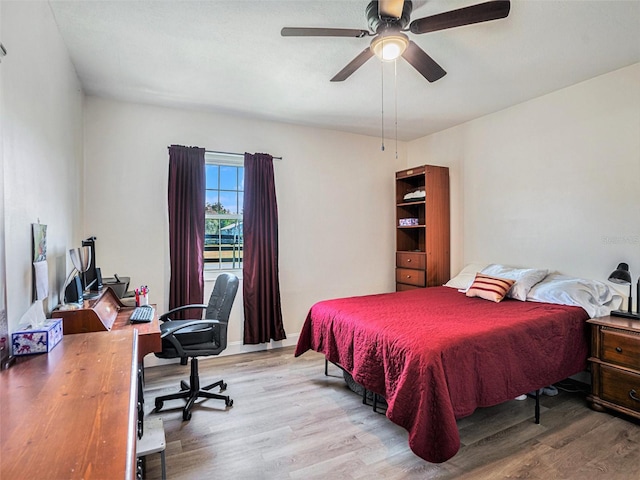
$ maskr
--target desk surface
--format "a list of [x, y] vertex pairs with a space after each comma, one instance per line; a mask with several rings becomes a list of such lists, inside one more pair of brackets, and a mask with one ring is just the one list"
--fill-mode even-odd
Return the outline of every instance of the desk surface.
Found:
[[47, 354], [23, 357], [11, 368], [0, 373], [0, 478], [35, 478], [132, 479], [135, 475], [137, 340], [136, 329], [123, 329], [118, 331], [65, 335], [59, 345]]
[[133, 325], [129, 323], [129, 316], [135, 307], [123, 307], [119, 311], [111, 331], [128, 330], [134, 328], [138, 331], [138, 359], [141, 363], [145, 355], [155, 352], [160, 352], [162, 349], [162, 344], [161, 335], [157, 310], [151, 322], [145, 323], [138, 323]]
[[[14, 366], [0, 373], [0, 479], [32, 478], [61, 479], [131, 479], [135, 477], [136, 456], [137, 366], [146, 354], [161, 350], [160, 331], [157, 314], [151, 322], [132, 325], [127, 321], [133, 308], [120, 308], [110, 331], [99, 331], [64, 335], [62, 341], [47, 354], [20, 357]], [[76, 317], [77, 322], [82, 322], [83, 317]]]

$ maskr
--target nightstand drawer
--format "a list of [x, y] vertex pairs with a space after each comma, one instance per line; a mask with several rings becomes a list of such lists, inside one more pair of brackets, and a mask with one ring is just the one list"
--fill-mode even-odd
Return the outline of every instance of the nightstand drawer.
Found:
[[423, 287], [426, 285], [425, 280], [426, 276], [424, 270], [415, 270], [403, 268], [396, 268], [396, 282], [405, 284], [414, 285], [419, 287]]
[[396, 266], [402, 268], [407, 268], [424, 270], [426, 263], [426, 255], [423, 253], [416, 253], [396, 252]]
[[635, 411], [640, 413], [640, 375], [618, 369], [604, 365], [600, 365], [601, 389], [601, 393], [600, 398]]
[[605, 362], [640, 370], [640, 337], [636, 335], [629, 335], [615, 331], [603, 328], [601, 331], [601, 353], [600, 358]]

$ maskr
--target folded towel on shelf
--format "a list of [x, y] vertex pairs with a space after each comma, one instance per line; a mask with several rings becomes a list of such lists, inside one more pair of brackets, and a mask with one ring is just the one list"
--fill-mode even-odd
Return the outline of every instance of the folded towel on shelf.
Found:
[[411, 200], [422, 199], [426, 197], [426, 193], [425, 190], [415, 190], [417, 191], [410, 192], [404, 195], [403, 199], [406, 200]]

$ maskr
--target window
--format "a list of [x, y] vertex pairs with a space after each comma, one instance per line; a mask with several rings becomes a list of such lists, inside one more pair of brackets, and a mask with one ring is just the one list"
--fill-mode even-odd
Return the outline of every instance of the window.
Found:
[[235, 156], [221, 154], [205, 153], [206, 190], [205, 205], [205, 239], [204, 258], [206, 270], [225, 270], [242, 268], [243, 237], [243, 222], [244, 174], [243, 159]]

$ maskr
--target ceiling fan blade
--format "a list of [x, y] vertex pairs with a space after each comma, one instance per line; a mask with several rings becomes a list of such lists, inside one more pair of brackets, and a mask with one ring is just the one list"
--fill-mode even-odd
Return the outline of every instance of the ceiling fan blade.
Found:
[[369, 46], [365, 49], [331, 79], [331, 82], [336, 82], [343, 81], [346, 79], [365, 63], [368, 60], [373, 56], [373, 52]]
[[404, 5], [404, 0], [379, 0], [378, 7], [379, 17], [395, 18], [399, 18], [402, 16]]
[[446, 71], [416, 44], [411, 40], [405, 51], [401, 56], [409, 63], [423, 76], [430, 82], [434, 82], [446, 75]]
[[410, 31], [415, 34], [421, 34], [431, 32], [472, 24], [508, 17], [510, 9], [510, 1], [506, 0], [495, 0], [434, 15], [414, 20], [410, 25]]
[[369, 31], [365, 30], [357, 29], [327, 28], [283, 27], [280, 34], [284, 37], [290, 36], [301, 37], [313, 36], [332, 37], [350, 37], [359, 38], [371, 35]]

